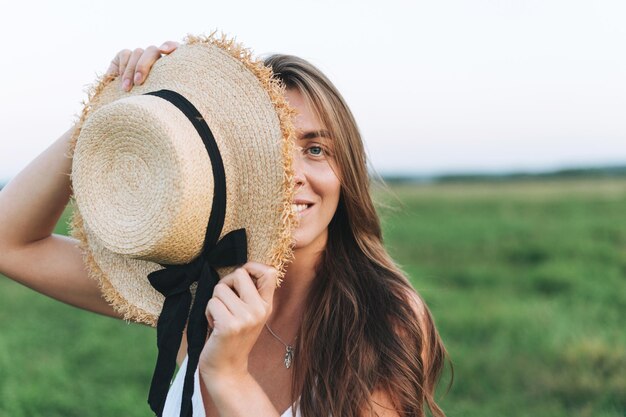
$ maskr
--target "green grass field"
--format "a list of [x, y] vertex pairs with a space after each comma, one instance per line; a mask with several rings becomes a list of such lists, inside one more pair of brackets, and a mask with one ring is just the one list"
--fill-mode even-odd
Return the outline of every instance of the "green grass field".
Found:
[[[392, 193], [376, 191], [377, 199], [387, 207], [381, 209], [387, 246], [430, 307], [454, 363], [456, 382], [440, 402], [449, 417], [531, 416], [536, 417], [626, 417], [626, 180], [563, 181], [479, 183], [392, 187]], [[146, 399], [156, 352], [154, 329], [87, 313], [46, 298], [3, 277], [0, 281], [0, 416], [22, 417], [31, 416], [151, 416]], [[443, 396], [448, 380], [445, 375], [438, 396]], [[64, 222], [60, 222], [57, 233], [65, 233]]]

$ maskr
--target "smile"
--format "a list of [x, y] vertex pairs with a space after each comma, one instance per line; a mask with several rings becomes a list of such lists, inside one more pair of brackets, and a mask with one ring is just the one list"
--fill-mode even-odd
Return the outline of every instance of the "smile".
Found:
[[292, 211], [299, 214], [307, 209], [313, 205], [311, 204], [292, 204]]

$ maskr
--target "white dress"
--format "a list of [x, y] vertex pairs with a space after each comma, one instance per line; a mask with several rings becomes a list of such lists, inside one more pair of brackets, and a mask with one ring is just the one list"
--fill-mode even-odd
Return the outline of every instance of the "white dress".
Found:
[[[179, 417], [181, 404], [185, 370], [187, 365], [187, 358], [186, 356], [169, 389], [163, 411], [163, 417]], [[194, 377], [194, 392], [192, 398], [193, 417], [206, 417], [201, 394], [199, 378], [199, 370], [196, 369]], [[291, 406], [279, 417], [301, 417], [300, 411], [298, 408], [296, 415], [293, 416]]]

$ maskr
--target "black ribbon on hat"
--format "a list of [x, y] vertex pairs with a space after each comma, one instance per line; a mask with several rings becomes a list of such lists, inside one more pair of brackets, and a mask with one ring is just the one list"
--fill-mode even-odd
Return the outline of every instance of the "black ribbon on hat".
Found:
[[[152, 286], [166, 297], [157, 324], [157, 338], [158, 356], [151, 384], [148, 402], [157, 416], [161, 417], [176, 365], [176, 360], [187, 318], [188, 359], [184, 383], [180, 417], [192, 416], [192, 399], [194, 388], [194, 375], [198, 365], [200, 354], [206, 341], [208, 330], [208, 323], [205, 313], [207, 304], [220, 277], [215, 268], [242, 264], [247, 261], [247, 243], [245, 229], [232, 230], [218, 241], [223, 227], [226, 210], [226, 182], [223, 162], [213, 134], [198, 110], [185, 97], [171, 90], [160, 90], [146, 94], [165, 99], [181, 110], [193, 125], [202, 139], [211, 161], [214, 181], [213, 202], [202, 251], [191, 263], [180, 265], [160, 264], [165, 268], [148, 274], [148, 278]], [[190, 288], [194, 282], [198, 282], [193, 305]]]

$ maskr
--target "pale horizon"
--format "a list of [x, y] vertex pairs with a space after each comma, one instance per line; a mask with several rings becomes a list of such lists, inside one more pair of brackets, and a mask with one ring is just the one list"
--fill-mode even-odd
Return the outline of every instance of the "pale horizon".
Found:
[[382, 4], [371, 1], [279, 1], [271, 7], [251, 1], [212, 4], [183, 1], [174, 9], [165, 1], [127, 3], [115, 0], [100, 5], [66, 0], [36, 4], [13, 4], [5, 9], [0, 34], [5, 41], [1, 76], [5, 81], [0, 104], [0, 123], [5, 134], [0, 143], [0, 182], [10, 179], [70, 127], [81, 107], [86, 87], [105, 71], [116, 52], [123, 48], [145, 47], [168, 40], [181, 40], [187, 33], [206, 34], [217, 28], [252, 49], [257, 56], [276, 52], [300, 55], [322, 69], [337, 86], [351, 108], [360, 127], [374, 170], [382, 175], [406, 175], [429, 176], [453, 173], [543, 172], [563, 169], [626, 165], [626, 56], [621, 51], [626, 41], [626, 3], [618, 1], [497, 1], [493, 0], [428, 2], [391, 0]]

